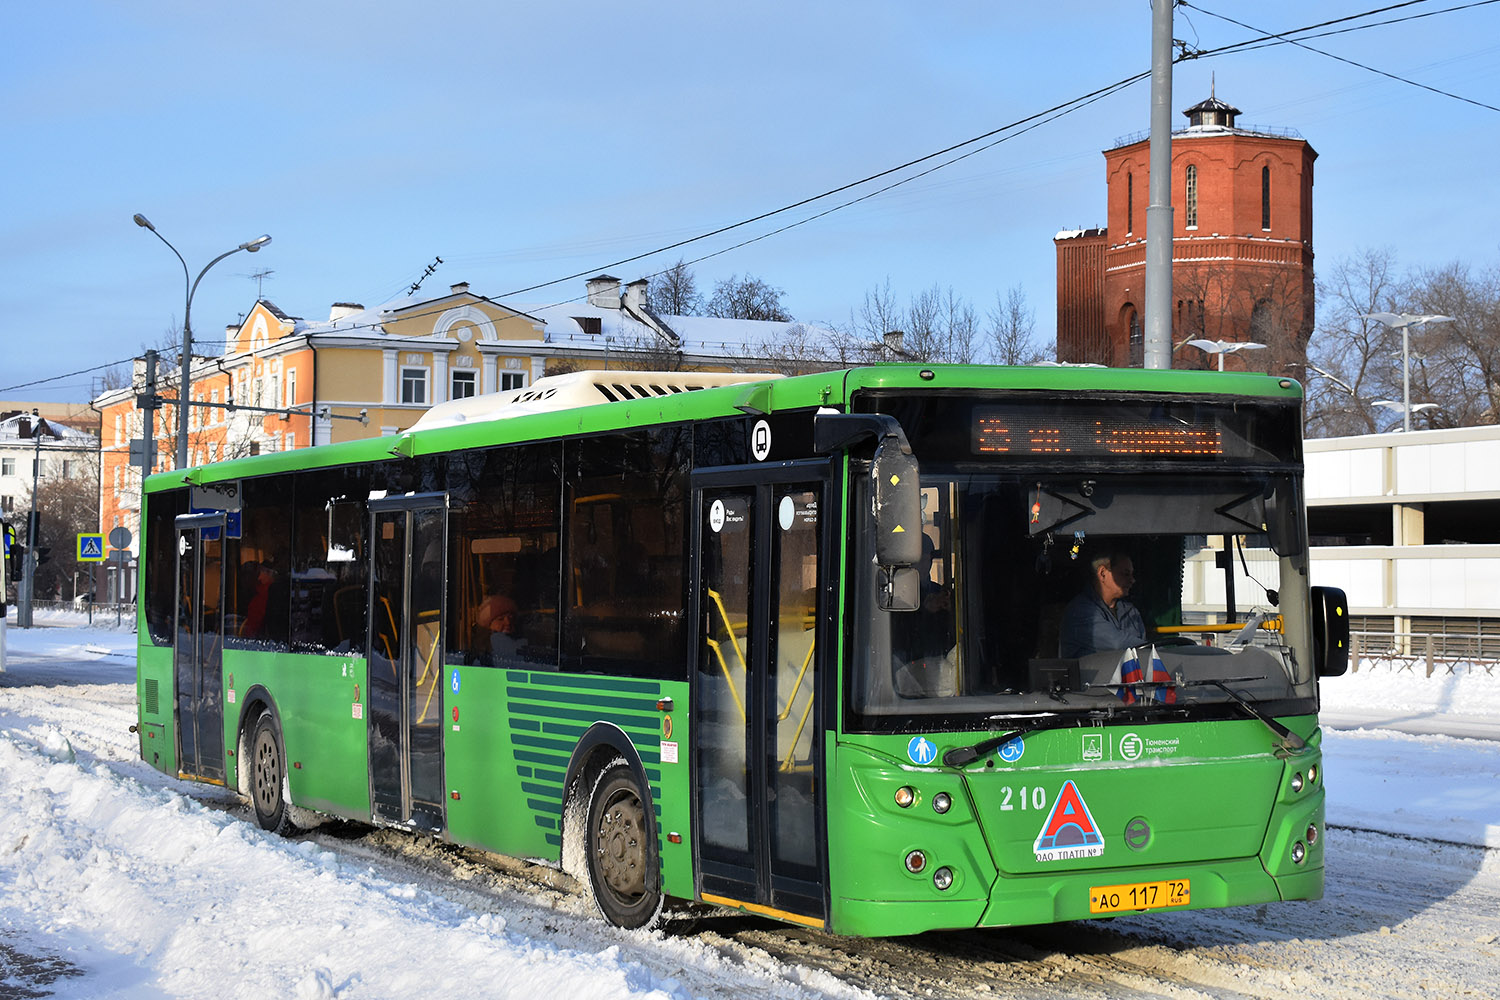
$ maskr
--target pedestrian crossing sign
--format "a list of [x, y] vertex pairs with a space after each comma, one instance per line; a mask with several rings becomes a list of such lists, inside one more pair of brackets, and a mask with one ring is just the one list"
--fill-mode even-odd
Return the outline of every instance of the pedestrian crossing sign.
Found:
[[77, 560], [81, 562], [86, 561], [101, 562], [105, 560], [105, 554], [104, 537], [102, 533], [78, 533], [77, 538]]

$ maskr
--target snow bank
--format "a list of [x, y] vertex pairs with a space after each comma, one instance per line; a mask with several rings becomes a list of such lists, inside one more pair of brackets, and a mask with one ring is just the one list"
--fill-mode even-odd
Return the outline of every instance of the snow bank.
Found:
[[[151, 788], [76, 753], [61, 730], [45, 725], [0, 734], [0, 938], [22, 950], [62, 955], [84, 975], [69, 984], [69, 996], [128, 997], [422, 996], [678, 998], [688, 996], [675, 980], [660, 978], [610, 947], [594, 953], [509, 932], [502, 915], [473, 912], [411, 885], [395, 884], [308, 841], [293, 842], [271, 837], [239, 818], [215, 811], [164, 788]], [[282, 913], [316, 914], [315, 920], [282, 921]]]

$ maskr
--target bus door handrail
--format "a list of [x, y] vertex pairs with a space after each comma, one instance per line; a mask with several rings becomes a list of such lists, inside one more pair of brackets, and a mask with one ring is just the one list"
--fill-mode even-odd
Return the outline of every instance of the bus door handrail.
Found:
[[[432, 668], [432, 661], [442, 636], [442, 630], [440, 626], [435, 631], [432, 644], [427, 655], [422, 673], [417, 681], [418, 689], [426, 679]], [[427, 699], [415, 724], [422, 724], [425, 720], [435, 693], [439, 686], [437, 682], [438, 678], [434, 675], [429, 691]]]
[[[722, 652], [722, 644], [705, 634], [705, 643], [712, 650], [729, 687], [730, 692], [743, 721], [747, 719], [745, 706], [733, 682], [731, 671]], [[730, 620], [721, 594], [712, 588], [705, 588], [718, 611], [731, 645], [742, 666], [746, 665], [745, 652], [740, 648], [738, 635]]]
[[784, 721], [790, 716], [795, 699], [800, 689], [801, 684], [809, 668], [815, 649], [815, 640], [809, 648], [792, 690], [788, 696], [785, 710], [779, 713], [777, 719], [778, 723]]

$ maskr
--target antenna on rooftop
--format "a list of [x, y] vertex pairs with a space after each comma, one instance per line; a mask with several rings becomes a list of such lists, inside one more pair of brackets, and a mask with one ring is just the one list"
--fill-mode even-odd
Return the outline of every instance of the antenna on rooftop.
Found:
[[414, 295], [419, 289], [422, 283], [425, 279], [436, 271], [438, 265], [443, 263], [441, 256], [436, 256], [433, 263], [426, 266], [423, 273], [409, 288], [409, 294]]
[[257, 282], [257, 301], [263, 299], [263, 284], [265, 280], [275, 273], [273, 269], [263, 269], [247, 274], [239, 275], [254, 280]]

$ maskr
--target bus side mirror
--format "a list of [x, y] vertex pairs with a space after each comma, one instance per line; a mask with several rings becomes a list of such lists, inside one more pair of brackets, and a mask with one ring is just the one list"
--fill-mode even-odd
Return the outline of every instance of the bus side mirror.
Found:
[[905, 443], [885, 439], [876, 449], [871, 467], [871, 491], [876, 539], [876, 560], [883, 567], [913, 567], [920, 563], [922, 556], [922, 523], [919, 467], [915, 456], [902, 447]]
[[1346, 596], [1341, 589], [1329, 587], [1311, 587], [1310, 592], [1312, 607], [1311, 619], [1315, 665], [1318, 676], [1341, 676], [1347, 671], [1350, 639], [1350, 627]]
[[916, 568], [922, 560], [922, 520], [919, 464], [899, 423], [893, 416], [882, 414], [850, 414], [829, 412], [817, 414], [814, 420], [814, 449], [823, 454], [849, 449], [872, 437], [877, 441], [870, 467], [869, 495], [871, 499], [875, 557], [881, 576], [879, 603], [883, 611], [916, 611], [920, 597], [920, 571]]

